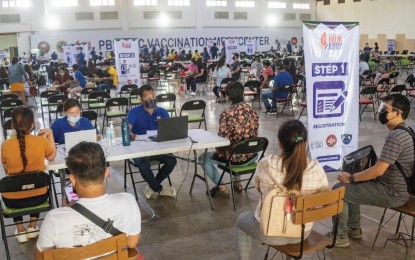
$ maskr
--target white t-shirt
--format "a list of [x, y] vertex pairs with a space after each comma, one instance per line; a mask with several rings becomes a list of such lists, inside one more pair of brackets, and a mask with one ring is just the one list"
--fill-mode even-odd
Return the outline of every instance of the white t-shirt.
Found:
[[367, 63], [364, 61], [360, 61], [359, 64], [359, 75], [362, 75], [365, 71], [370, 69], [368, 63]]
[[[80, 246], [84, 246], [112, 236], [100, 227], [93, 223], [76, 211], [69, 207], [62, 207], [54, 209], [47, 214], [42, 224], [39, 237], [36, 245], [39, 251], [43, 251], [50, 248], [70, 248]], [[141, 230], [141, 214], [137, 203], [132, 195], [128, 193], [119, 193], [115, 194], [106, 194], [100, 197], [94, 198], [81, 198], [77, 201], [79, 203], [104, 220], [111, 219], [114, 227], [127, 234], [127, 236], [140, 234]]]
[[216, 84], [218, 87], [222, 87], [220, 85], [222, 80], [229, 77], [230, 73], [230, 69], [225, 65], [218, 69], [216, 68], [214, 73], [215, 73], [216, 80]]

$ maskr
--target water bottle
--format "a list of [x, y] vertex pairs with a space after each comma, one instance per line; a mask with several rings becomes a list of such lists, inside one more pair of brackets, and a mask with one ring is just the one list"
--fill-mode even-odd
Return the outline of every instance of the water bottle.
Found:
[[106, 134], [105, 134], [107, 141], [108, 146], [111, 146], [112, 142], [112, 136], [111, 138], [112, 133], [110, 127], [107, 127], [106, 130]]
[[108, 122], [110, 123], [110, 126], [109, 126], [111, 134], [111, 142], [112, 144], [116, 144], [115, 135], [115, 131], [114, 126], [112, 121]]
[[127, 120], [124, 118], [122, 118], [121, 130], [122, 136], [122, 142], [123, 146], [130, 146], [130, 135], [129, 126]]

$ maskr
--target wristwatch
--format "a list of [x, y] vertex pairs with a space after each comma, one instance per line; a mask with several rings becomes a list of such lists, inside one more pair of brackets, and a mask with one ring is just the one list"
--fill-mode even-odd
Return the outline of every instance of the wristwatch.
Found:
[[355, 183], [355, 177], [352, 173], [349, 178], [350, 182], [351, 183]]

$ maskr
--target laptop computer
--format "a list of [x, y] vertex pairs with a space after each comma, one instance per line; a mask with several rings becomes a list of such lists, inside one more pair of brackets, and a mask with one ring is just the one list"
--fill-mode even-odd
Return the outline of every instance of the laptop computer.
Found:
[[96, 134], [97, 136], [96, 129], [91, 129], [93, 130], [86, 130], [74, 132], [69, 132], [64, 134], [65, 142], [65, 153], [67, 154], [70, 150], [73, 147], [79, 143], [83, 141], [96, 143], [97, 139]]
[[154, 141], [160, 142], [174, 140], [179, 139], [183, 139], [188, 137], [188, 116], [180, 116], [178, 117], [172, 117], [168, 118], [158, 119], [158, 126], [157, 135], [149, 136], [150, 139]]

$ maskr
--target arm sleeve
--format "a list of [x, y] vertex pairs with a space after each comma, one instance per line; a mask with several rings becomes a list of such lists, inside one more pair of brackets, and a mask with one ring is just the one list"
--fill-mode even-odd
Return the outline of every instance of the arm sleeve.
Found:
[[39, 138], [43, 138], [44, 145], [45, 149], [45, 157], [47, 157], [51, 155], [53, 151], [48, 141], [45, 137], [41, 137]]
[[129, 123], [133, 128], [136, 122], [136, 117], [134, 112], [133, 111], [135, 110], [130, 110], [127, 115], [127, 119], [126, 117], [128, 123]]
[[36, 245], [37, 249], [42, 252], [47, 249], [54, 248], [55, 246], [55, 241], [56, 233], [55, 226], [53, 218], [50, 213], [48, 214], [47, 214], [41, 226], [39, 237]]

